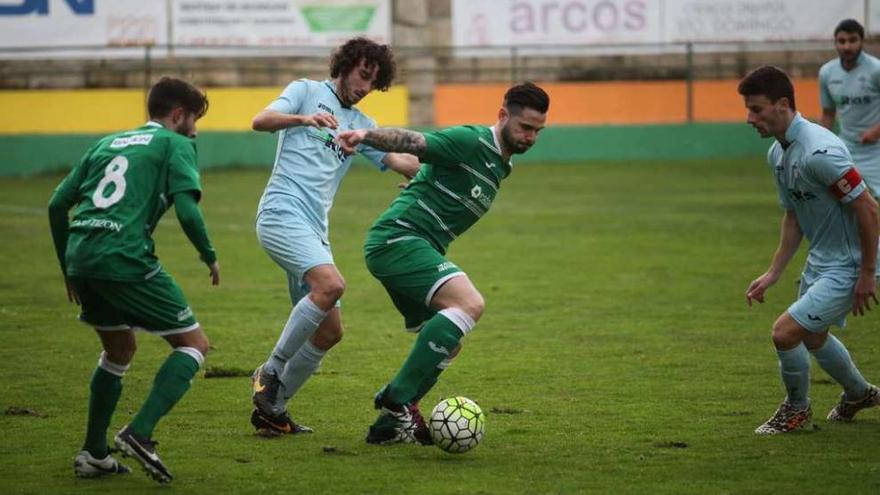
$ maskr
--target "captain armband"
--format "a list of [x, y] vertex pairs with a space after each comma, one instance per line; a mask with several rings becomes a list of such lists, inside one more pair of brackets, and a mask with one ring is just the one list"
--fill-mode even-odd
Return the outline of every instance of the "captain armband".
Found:
[[836, 181], [829, 187], [832, 194], [839, 199], [846, 197], [850, 192], [862, 183], [862, 178], [856, 168], [850, 168], [847, 172]]

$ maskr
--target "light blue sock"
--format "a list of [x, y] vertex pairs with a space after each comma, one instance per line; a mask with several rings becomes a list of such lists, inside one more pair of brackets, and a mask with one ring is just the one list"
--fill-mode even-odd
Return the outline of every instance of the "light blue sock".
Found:
[[284, 371], [286, 364], [297, 352], [314, 332], [326, 316], [327, 312], [323, 311], [306, 296], [301, 299], [294, 307], [274, 349], [266, 364], [266, 370], [280, 377]]
[[309, 341], [306, 341], [297, 352], [287, 363], [282, 374], [279, 377], [281, 384], [277, 400], [276, 405], [282, 411], [286, 408], [286, 404], [315, 372], [319, 367], [322, 359], [327, 352], [320, 349]]
[[837, 382], [842, 386], [849, 400], [854, 400], [864, 397], [869, 387], [868, 383], [858, 370], [845, 346], [835, 337], [829, 334], [825, 344], [820, 348], [812, 352], [820, 366]]
[[810, 374], [810, 363], [809, 354], [803, 343], [790, 350], [777, 350], [780, 366], [781, 378], [786, 389], [789, 403], [798, 410], [806, 407], [809, 403], [808, 395]]

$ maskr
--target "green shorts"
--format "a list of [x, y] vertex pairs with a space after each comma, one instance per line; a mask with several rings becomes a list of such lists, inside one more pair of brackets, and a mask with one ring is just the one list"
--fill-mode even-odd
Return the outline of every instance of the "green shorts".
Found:
[[397, 237], [383, 245], [369, 245], [366, 249], [366, 263], [369, 270], [384, 286], [395, 306], [404, 318], [407, 331], [418, 332], [424, 323], [437, 312], [430, 308], [430, 302], [437, 290], [448, 280], [455, 277], [465, 275], [456, 265], [449, 261], [427, 241], [419, 237], [411, 236]]
[[69, 281], [78, 295], [81, 305], [80, 321], [92, 326], [101, 331], [127, 330], [137, 327], [161, 336], [188, 332], [198, 328], [198, 323], [181, 290], [172, 277], [162, 269], [154, 276], [142, 282], [121, 282], [79, 277], [71, 277]]

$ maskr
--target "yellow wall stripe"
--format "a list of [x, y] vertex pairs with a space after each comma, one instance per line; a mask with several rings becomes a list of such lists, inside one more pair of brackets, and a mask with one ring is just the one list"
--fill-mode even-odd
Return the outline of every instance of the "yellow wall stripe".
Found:
[[[103, 90], [24, 90], [0, 91], [0, 134], [67, 134], [112, 132], [137, 126], [146, 120], [144, 91], [133, 89]], [[212, 131], [238, 131], [249, 130], [252, 118], [278, 96], [283, 88], [253, 87], [249, 88], [207, 88], [211, 108], [205, 118], [199, 121], [199, 130]], [[386, 92], [373, 92], [357, 106], [380, 125], [391, 126], [408, 126], [408, 89], [404, 86], [394, 86]]]

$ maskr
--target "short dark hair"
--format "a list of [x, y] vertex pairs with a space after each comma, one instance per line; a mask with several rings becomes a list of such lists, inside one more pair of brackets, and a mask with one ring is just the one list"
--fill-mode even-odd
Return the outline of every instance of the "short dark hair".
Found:
[[865, 37], [864, 27], [855, 19], [845, 19], [838, 24], [834, 31], [834, 35], [835, 39], [839, 32], [853, 33], [857, 33], [861, 39], [864, 39]]
[[738, 86], [738, 93], [743, 96], [765, 95], [770, 101], [774, 103], [783, 97], [787, 98], [790, 104], [790, 108], [794, 111], [796, 110], [793, 85], [788, 75], [781, 69], [777, 67], [766, 65], [758, 68], [752, 71], [741, 80]]
[[330, 63], [330, 74], [332, 79], [341, 76], [346, 76], [363, 60], [370, 66], [377, 66], [378, 70], [373, 85], [374, 89], [385, 91], [389, 88], [396, 74], [396, 64], [391, 48], [387, 45], [382, 45], [363, 37], [357, 37], [349, 40], [334, 51]]
[[206, 114], [209, 106], [207, 96], [202, 90], [183, 80], [167, 76], [163, 76], [150, 90], [148, 98], [148, 111], [150, 118], [165, 118], [175, 107], [182, 107], [187, 113], [194, 114], [198, 119]]
[[530, 108], [541, 113], [546, 113], [549, 108], [549, 97], [543, 89], [531, 82], [525, 82], [509, 88], [504, 97], [504, 107], [512, 114], [519, 114], [525, 108]]

